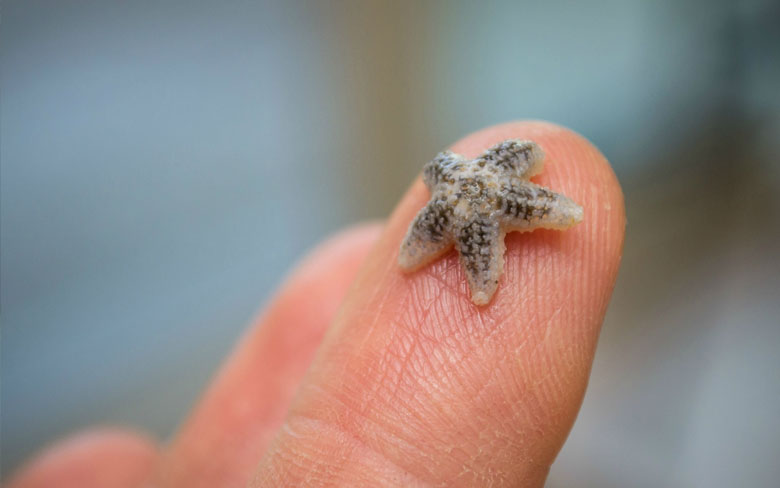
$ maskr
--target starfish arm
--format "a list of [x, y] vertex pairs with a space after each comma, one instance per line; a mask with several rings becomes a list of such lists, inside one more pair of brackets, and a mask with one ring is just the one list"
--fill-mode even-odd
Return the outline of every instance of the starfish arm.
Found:
[[491, 147], [480, 156], [477, 161], [494, 165], [502, 169], [511, 171], [515, 175], [522, 178], [529, 178], [539, 173], [543, 167], [544, 157], [544, 153], [540, 147], [534, 141], [520, 140], [508, 140]]
[[583, 215], [583, 208], [567, 197], [530, 182], [516, 181], [508, 187], [503, 188], [499, 193], [497, 200], [497, 212], [500, 217], [500, 221], [507, 231], [518, 230], [532, 230], [536, 228], [566, 229], [582, 221]]
[[504, 233], [498, 224], [492, 219], [485, 217], [477, 217], [456, 230], [455, 235], [456, 247], [459, 253], [461, 263], [466, 274], [473, 302], [478, 305], [485, 305], [490, 301], [497, 287], [499, 278], [503, 271], [504, 261]]
[[412, 271], [440, 256], [452, 246], [452, 238], [450, 230], [450, 226], [452, 219], [452, 211], [442, 201], [432, 201], [418, 213], [410, 227], [401, 245], [399, 256], [399, 266], [406, 271]]
[[447, 150], [441, 152], [434, 157], [435, 158], [424, 165], [423, 172], [423, 180], [428, 188], [432, 191], [436, 185], [446, 178], [447, 174], [452, 170], [458, 168], [452, 168], [456, 163], [465, 160], [462, 156]]

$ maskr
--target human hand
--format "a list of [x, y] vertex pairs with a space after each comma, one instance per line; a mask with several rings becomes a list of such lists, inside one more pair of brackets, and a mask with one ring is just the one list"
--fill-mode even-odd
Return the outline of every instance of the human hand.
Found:
[[620, 262], [625, 221], [622, 195], [615, 176], [603, 156], [581, 136], [548, 123], [522, 122], [497, 126], [470, 135], [453, 146], [454, 151], [472, 157], [494, 143], [511, 138], [532, 139], [541, 145], [548, 157], [543, 173], [533, 180], [570, 197], [584, 207], [584, 222], [563, 232], [541, 230], [506, 235], [506, 269], [491, 304], [475, 307], [454, 252], [412, 274], [402, 274], [397, 264], [397, 251], [408, 225], [430, 195], [419, 180], [414, 183], [385, 225], [371, 224], [348, 230], [324, 243], [298, 267], [238, 345], [175, 438], [164, 449], [140, 434], [116, 430], [94, 430], [57, 444], [33, 460], [10, 481], [9, 488], [56, 487], [137, 487], [345, 486], [541, 486], [573, 423], [585, 390], [599, 331]]

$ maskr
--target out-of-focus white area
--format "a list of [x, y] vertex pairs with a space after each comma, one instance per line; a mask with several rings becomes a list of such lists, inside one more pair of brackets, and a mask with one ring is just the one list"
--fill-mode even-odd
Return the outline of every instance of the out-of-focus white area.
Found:
[[52, 1], [4, 1], [0, 21], [0, 244], [2, 328], [2, 466], [4, 474], [47, 441], [97, 421], [138, 425], [164, 436], [171, 434], [247, 324], [297, 258], [325, 236], [352, 221], [386, 216], [424, 161], [469, 131], [510, 119], [541, 118], [567, 125], [594, 141], [613, 163], [626, 195], [629, 222], [623, 267], [605, 326], [581, 416], [551, 473], [549, 486], [774, 486], [780, 478], [780, 299], [780, 197], [780, 58], [780, 9], [772, 2], [599, 0], [530, 2], [360, 2]]

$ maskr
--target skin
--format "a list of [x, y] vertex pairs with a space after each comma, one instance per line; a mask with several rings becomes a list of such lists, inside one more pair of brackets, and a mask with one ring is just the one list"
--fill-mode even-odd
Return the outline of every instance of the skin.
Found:
[[451, 150], [471, 158], [496, 142], [512, 138], [537, 140], [548, 156], [544, 171], [532, 181], [569, 196], [584, 207], [583, 223], [563, 232], [543, 230], [506, 235], [505, 275], [489, 307], [477, 307], [471, 302], [465, 277], [453, 250], [415, 273], [402, 273], [397, 264], [399, 244], [416, 213], [426, 204], [430, 194], [418, 178], [384, 225], [370, 224], [350, 230], [326, 242], [299, 266], [237, 346], [173, 440], [163, 449], [141, 434], [112, 430], [99, 430], [57, 443], [23, 467], [6, 486], [10, 488], [97, 486], [127, 487], [352, 486], [541, 486], [574, 421], [584, 394], [599, 332], [620, 261], [625, 222], [623, 199], [617, 180], [604, 157], [580, 135], [546, 122], [515, 122], [478, 131], [455, 144]]

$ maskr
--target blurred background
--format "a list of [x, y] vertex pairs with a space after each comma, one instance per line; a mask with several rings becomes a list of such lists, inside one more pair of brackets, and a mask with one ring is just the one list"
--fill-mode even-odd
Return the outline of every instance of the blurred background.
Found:
[[539, 118], [567, 125], [594, 141], [612, 162], [626, 194], [628, 225], [624, 259], [581, 415], [551, 472], [549, 487], [776, 486], [780, 477], [780, 106], [780, 6], [771, 1], [660, 0], [446, 2], [64, 1], [4, 1], [0, 21], [1, 86], [0, 149], [2, 364], [2, 475], [48, 441], [94, 422], [133, 424], [169, 437], [249, 321], [296, 260], [325, 236], [352, 222], [386, 216], [424, 162], [464, 134], [508, 119]]

